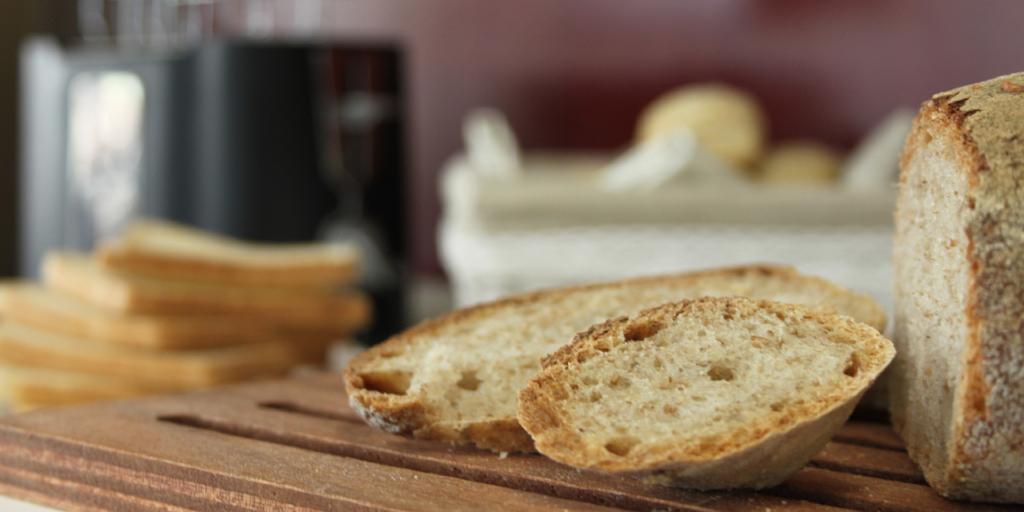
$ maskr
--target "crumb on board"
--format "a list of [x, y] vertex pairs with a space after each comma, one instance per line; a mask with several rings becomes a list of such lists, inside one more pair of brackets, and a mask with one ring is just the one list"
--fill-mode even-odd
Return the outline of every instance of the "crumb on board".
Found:
[[508, 456], [508, 452], [506, 451], [502, 451], [501, 453], [500, 451], [498, 458], [503, 460], [507, 458]]

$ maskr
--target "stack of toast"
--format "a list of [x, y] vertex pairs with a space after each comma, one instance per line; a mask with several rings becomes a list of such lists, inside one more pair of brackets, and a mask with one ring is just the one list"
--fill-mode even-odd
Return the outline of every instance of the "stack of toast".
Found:
[[330, 344], [347, 339], [370, 321], [370, 303], [364, 294], [348, 288], [356, 276], [359, 255], [351, 247], [337, 244], [269, 245], [242, 242], [159, 221], [139, 221], [127, 227], [118, 239], [101, 245], [92, 255], [67, 252], [49, 253], [43, 265], [43, 283], [10, 282], [0, 285], [0, 393], [12, 409], [18, 410], [197, 388], [279, 374], [299, 365], [323, 363]]

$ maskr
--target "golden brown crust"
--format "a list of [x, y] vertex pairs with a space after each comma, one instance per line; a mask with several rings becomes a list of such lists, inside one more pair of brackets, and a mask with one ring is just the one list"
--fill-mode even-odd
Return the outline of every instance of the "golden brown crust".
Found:
[[355, 278], [357, 267], [354, 260], [348, 265], [326, 263], [297, 265], [279, 268], [252, 268], [237, 264], [198, 258], [190, 258], [175, 254], [164, 254], [142, 250], [134, 247], [117, 244], [101, 246], [96, 253], [98, 261], [106, 268], [122, 272], [157, 277], [163, 279], [178, 279], [238, 285], [282, 286], [288, 288], [303, 287], [327, 288], [350, 282]]
[[288, 291], [275, 288], [242, 288], [220, 284], [168, 281], [137, 276], [127, 276], [102, 269], [85, 255], [74, 253], [49, 253], [44, 261], [43, 272], [46, 284], [53, 289], [94, 305], [121, 313], [162, 315], [191, 314], [273, 315], [275, 322], [292, 327], [325, 331], [348, 331], [360, 328], [368, 322], [372, 306], [364, 294], [353, 290], [331, 293], [309, 289], [295, 289]]
[[[573, 341], [545, 359], [542, 370], [519, 394], [519, 421], [533, 437], [540, 452], [560, 462], [581, 468], [643, 476], [656, 476], [665, 483], [675, 483], [697, 488], [764, 487], [780, 482], [823, 445], [852, 409], [858, 398], [895, 355], [891, 345], [875, 329], [846, 317], [819, 313], [805, 307], [738, 297], [688, 299], [648, 309], [630, 317], [612, 319], [578, 334]], [[633, 343], [652, 343], [650, 336], [679, 316], [744, 318], [766, 311], [788, 322], [816, 322], [828, 328], [831, 343], [859, 344], [863, 355], [859, 376], [815, 402], [788, 405], [786, 411], [777, 417], [767, 417], [727, 436], [665, 443], [658, 446], [647, 446], [638, 453], [632, 451], [626, 456], [610, 453], [606, 448], [589, 445], [580, 430], [563, 416], [560, 405], [574, 395], [566, 383], [575, 381], [582, 363], [597, 356], [613, 365], [615, 346]], [[794, 443], [791, 439], [803, 438], [803, 444], [789, 453], [778, 451]], [[821, 444], [811, 449], [804, 445], [815, 437]], [[770, 462], [761, 458], [771, 452]], [[739, 470], [747, 464], [749, 472]], [[632, 336], [639, 331], [646, 336]], [[757, 449], [762, 444], [771, 449]]]
[[[439, 428], [434, 422], [436, 417], [417, 396], [378, 392], [365, 387], [360, 375], [375, 361], [403, 353], [411, 346], [435, 335], [447, 328], [470, 323], [485, 317], [494, 311], [534, 302], [540, 299], [611, 288], [637, 287], [646, 284], [677, 284], [682, 287], [702, 279], [715, 278], [740, 278], [753, 275], [771, 277], [781, 281], [797, 280], [809, 287], [816, 287], [852, 297], [862, 302], [868, 322], [878, 330], [884, 330], [886, 321], [884, 311], [870, 299], [837, 286], [823, 279], [798, 273], [792, 267], [762, 264], [721, 268], [667, 276], [647, 276], [612, 282], [548, 289], [519, 295], [455, 311], [444, 316], [425, 321], [360, 354], [349, 363], [344, 372], [346, 388], [351, 404], [371, 424], [386, 431], [420, 438], [449, 441], [458, 444], [470, 444], [499, 451], [533, 451], [532, 443], [527, 433], [511, 419], [483, 426], [470, 424], [457, 432]], [[500, 424], [501, 436], [492, 435], [490, 428]]]
[[[925, 145], [933, 131], [951, 136], [957, 156], [956, 167], [966, 174], [968, 186], [965, 199], [968, 211], [966, 256], [969, 267], [968, 295], [964, 313], [968, 330], [961, 356], [963, 369], [955, 393], [953, 429], [947, 461], [929, 452], [925, 441], [911, 436], [906, 440], [911, 456], [921, 463], [929, 482], [948, 498], [1024, 502], [1024, 381], [1020, 374], [1024, 359], [1024, 332], [1019, 321], [1024, 315], [1024, 135], [1024, 94], [1004, 84], [1024, 84], [1024, 73], [1016, 73], [936, 95], [922, 106], [900, 163], [905, 169], [912, 156]], [[898, 430], [907, 431], [903, 423], [915, 421], [902, 411], [893, 411]]]

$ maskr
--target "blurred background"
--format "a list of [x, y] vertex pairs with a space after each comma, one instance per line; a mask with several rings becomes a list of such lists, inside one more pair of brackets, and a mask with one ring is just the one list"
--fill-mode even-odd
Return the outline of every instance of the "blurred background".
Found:
[[[895, 160], [912, 111], [933, 93], [1024, 68], [1019, 41], [1024, 3], [1012, 0], [872, 0], [576, 1], [228, 0], [4, 1], [0, 17], [0, 276], [36, 276], [42, 253], [51, 248], [89, 249], [137, 216], [161, 217], [257, 242], [344, 240], [360, 246], [365, 266], [360, 286], [372, 293], [378, 311], [371, 342], [420, 317], [463, 304], [540, 286], [751, 261], [790, 263], [886, 299], [889, 223]], [[753, 148], [736, 156], [718, 146], [750, 129]], [[682, 94], [653, 104], [681, 86]]]

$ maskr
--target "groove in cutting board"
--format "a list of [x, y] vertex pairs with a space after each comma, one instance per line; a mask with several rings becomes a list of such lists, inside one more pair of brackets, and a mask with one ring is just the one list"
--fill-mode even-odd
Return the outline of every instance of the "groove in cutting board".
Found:
[[0, 478], [3, 482], [0, 489], [3, 494], [17, 497], [64, 510], [129, 510], [143, 512], [183, 512], [187, 510], [140, 497], [111, 492], [76, 482], [64, 480], [48, 474], [42, 474], [24, 471], [3, 465], [0, 469]]
[[[244, 425], [228, 420], [192, 414], [161, 416], [160, 420], [228, 435], [257, 440], [334, 455], [447, 476], [452, 476], [483, 483], [506, 486], [515, 489], [636, 510], [662, 509], [707, 510], [762, 510], [787, 506], [794, 510], [814, 504], [792, 499], [781, 499], [768, 495], [750, 492], [706, 493], [646, 485], [640, 481], [579, 472], [536, 455], [510, 455], [505, 460], [493, 453], [470, 449], [451, 448], [436, 443], [411, 440], [373, 430], [363, 424], [352, 428], [339, 424], [331, 437], [309, 435], [309, 423], [280, 424], [277, 430], [254, 424], [252, 416]], [[226, 414], [232, 418], [238, 414]]]
[[[904, 452], [872, 446], [879, 443], [848, 443], [839, 441], [831, 443], [813, 459], [812, 463], [822, 468], [880, 478], [926, 485], [924, 478], [917, 467]], [[351, 422], [363, 424], [362, 420], [352, 418], [351, 415], [287, 401], [258, 402], [258, 407], [294, 414], [324, 419]]]
[[[988, 507], [956, 502], [944, 499], [927, 486], [887, 480], [811, 467], [805, 467], [782, 485], [766, 491], [772, 494], [800, 499], [806, 499], [837, 506], [866, 510], [901, 511], [951, 511], [988, 509]], [[1008, 508], [999, 508], [1003, 510], [1012, 510]]]
[[821, 468], [879, 478], [923, 485], [927, 485], [922, 474], [916, 464], [911, 461], [905, 452], [849, 444], [841, 442], [834, 441], [827, 444], [825, 448], [813, 457], [811, 464]]
[[188, 510], [209, 510], [246, 512], [258, 503], [261, 508], [297, 512], [311, 512], [315, 509], [299, 507], [275, 500], [267, 500], [242, 492], [229, 490], [202, 484], [187, 478], [167, 476], [139, 470], [128, 471], [116, 465], [77, 457], [42, 447], [6, 446], [0, 456], [0, 462], [5, 467], [41, 474], [68, 482], [88, 482], [90, 486], [105, 489], [110, 493], [126, 496], [144, 496], [148, 500]]
[[[235, 435], [401, 467], [411, 467], [418, 470], [462, 477], [482, 482], [502, 484], [502, 472], [490, 464], [473, 471], [465, 458], [461, 468], [457, 468], [455, 462], [432, 454], [427, 447], [440, 445], [392, 436], [368, 428], [362, 425], [355, 429], [339, 425], [333, 431], [329, 425], [320, 425], [321, 434], [317, 437], [316, 421], [326, 421], [322, 419], [295, 422], [253, 417], [239, 410], [228, 417], [248, 416], [245, 425], [209, 417], [170, 418], [175, 421], [228, 434]], [[903, 453], [843, 444], [833, 444], [815, 458], [823, 467], [848, 473], [874, 477], [870, 484], [884, 495], [888, 491], [906, 489], [895, 484], [906, 483], [917, 485], [930, 494], [934, 493], [922, 485], [923, 480], [916, 468]], [[537, 482], [507, 481], [503, 484], [538, 492], [565, 495], [564, 489], [549, 487], [536, 487]], [[610, 503], [631, 508], [657, 506], [665, 506], [665, 503], [614, 501], [612, 497], [598, 495], [593, 502]], [[562, 470], [566, 468], [534, 456], [536, 465], [551, 465]], [[598, 493], [608, 482], [594, 481], [594, 492]], [[815, 495], [805, 493], [800, 497], [821, 502]], [[514, 460], [512, 455], [504, 464], [509, 464]], [[644, 488], [633, 491], [643, 495]], [[224, 406], [217, 406], [214, 410], [224, 410]], [[863, 503], [863, 497], [858, 497], [858, 503]], [[487, 453], [470, 451], [479, 455]], [[492, 460], [497, 456], [487, 454]]]
[[858, 422], [848, 422], [833, 436], [833, 440], [845, 443], [896, 451], [907, 452], [902, 442], [889, 425]]
[[289, 401], [266, 401], [264, 402], [258, 402], [257, 406], [261, 408], [274, 410], [318, 418], [341, 421], [345, 421], [360, 424], [364, 423], [361, 419], [334, 411], [317, 408], [294, 403]]
[[[192, 481], [208, 487], [203, 498], [222, 505], [239, 504], [248, 509], [275, 508], [271, 503], [286, 503], [314, 509], [477, 510], [496, 507], [531, 509], [539, 507], [586, 509], [606, 504], [637, 509], [732, 510], [817, 510], [844, 507], [866, 510], [977, 510], [982, 507], [946, 501], [919, 482], [919, 475], [888, 425], [857, 422], [847, 424], [825, 451], [782, 486], [765, 492], [727, 492], [705, 493], [645, 485], [637, 480], [577, 471], [539, 456], [511, 455], [503, 460], [493, 453], [395, 436], [367, 427], [348, 406], [338, 374], [240, 385], [174, 397], [152, 398], [47, 411], [0, 420], [0, 465], [13, 460], [21, 477], [0, 470], [0, 486], [16, 486], [27, 492], [50, 485], [45, 478], [55, 470], [63, 473], [65, 485], [54, 484], [44, 490], [87, 508], [91, 494], [151, 500], [159, 511], [186, 503], [183, 497], [149, 492], [164, 485], [179, 490]], [[90, 464], [109, 464], [111, 469], [100, 478]], [[143, 509], [122, 503], [103, 508]], [[190, 501], [197, 508], [226, 509]], [[63, 457], [49, 457], [46, 450]]]
[[[330, 380], [336, 387], [332, 389], [319, 379], [309, 379], [309, 382], [318, 384], [314, 389], [304, 386], [298, 390], [293, 387], [284, 387], [256, 386], [225, 390], [259, 401], [264, 407], [314, 416], [364, 422], [348, 405], [348, 400], [339, 378]], [[834, 441], [874, 448], [905, 452], [902, 442], [888, 424], [852, 421], [844, 425], [833, 438]]]
[[[212, 492], [197, 489], [194, 493], [209, 501], [183, 503], [188, 510], [235, 510], [230, 506], [237, 505], [243, 510], [294, 510], [298, 511], [355, 510], [421, 511], [427, 502], [434, 508], [447, 511], [510, 510], [608, 510], [597, 505], [397, 468], [248, 440], [232, 439], [210, 432], [191, 429], [187, 432], [178, 431], [175, 426], [150, 420], [158, 434], [150, 439], [129, 441], [124, 445], [109, 445], [110, 440], [121, 438], [122, 432], [111, 432], [89, 442], [95, 446], [67, 446], [65, 440], [33, 433], [21, 443], [8, 443], [9, 428], [0, 428], [0, 454], [6, 454], [9, 448], [39, 452], [27, 458], [37, 458], [43, 466], [31, 473], [48, 477], [55, 470], [66, 468], [65, 479], [75, 485], [84, 486], [101, 495], [114, 494], [139, 497], [167, 504], [166, 495], [148, 485], [151, 476], [166, 477], [184, 485], [200, 482]], [[112, 479], [96, 478], [96, 461], [109, 461]], [[86, 507], [86, 509], [135, 510], [131, 507]], [[58, 461], [44, 455], [47, 450], [63, 455]], [[69, 494], [66, 490], [54, 489], [57, 494]], [[148, 448], [139, 451], [140, 443]], [[0, 482], [7, 479], [0, 473]]]

